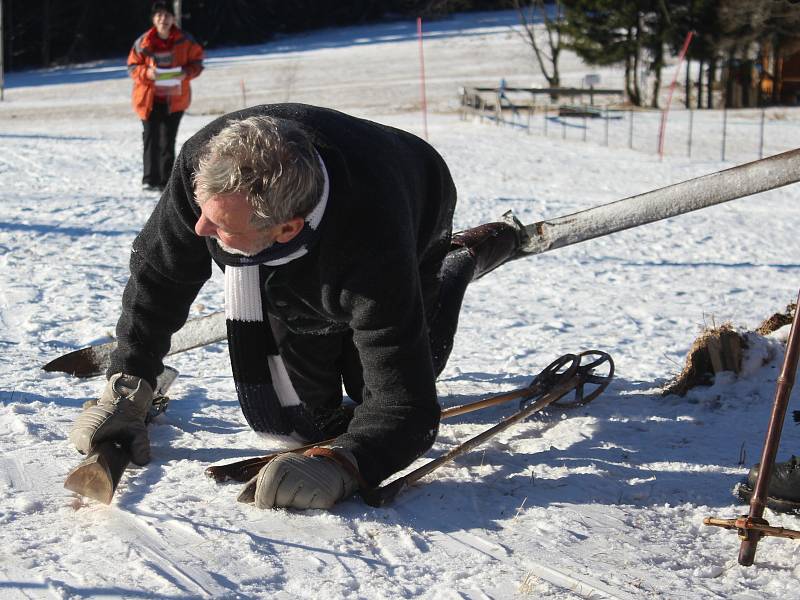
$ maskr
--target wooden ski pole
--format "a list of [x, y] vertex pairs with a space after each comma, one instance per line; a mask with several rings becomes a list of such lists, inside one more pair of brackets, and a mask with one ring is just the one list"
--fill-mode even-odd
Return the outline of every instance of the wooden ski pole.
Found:
[[[586, 404], [602, 393], [611, 381], [614, 373], [614, 362], [608, 354], [591, 350], [591, 354], [600, 356], [588, 365], [579, 366], [576, 372], [562, 376], [557, 384], [534, 402], [486, 430], [464, 442], [443, 455], [381, 487], [359, 491], [367, 504], [376, 507], [381, 507], [392, 501], [403, 490], [433, 471], [457, 457], [470, 451], [503, 430], [552, 404], [575, 389], [580, 398], [578, 404]], [[597, 376], [592, 373], [593, 369], [606, 363], [609, 371], [606, 375]], [[583, 387], [588, 381], [599, 386], [584, 398]], [[585, 356], [590, 353], [582, 353], [577, 360]]]
[[[293, 449], [219, 465], [213, 465], [206, 468], [205, 474], [218, 482], [233, 481], [245, 482], [255, 476], [261, 468], [278, 456], [288, 452], [301, 454], [307, 450], [334, 442], [335, 438], [331, 438], [319, 442], [307, 444]], [[508, 392], [469, 404], [443, 410], [440, 418], [444, 419], [513, 400], [522, 398], [528, 393], [529, 387], [525, 387]]]
[[[442, 420], [515, 400], [533, 396], [542, 392], [556, 374], [568, 373], [573, 374], [578, 366], [578, 356], [571, 354], [566, 354], [555, 360], [532, 381], [528, 386], [496, 395], [468, 404], [444, 409], [441, 414]], [[247, 482], [259, 472], [261, 468], [278, 456], [287, 452], [296, 453], [302, 453], [312, 448], [329, 444], [333, 442], [335, 438], [301, 446], [293, 449], [219, 465], [213, 465], [206, 468], [205, 474], [218, 482], [233, 481]]]
[[374, 489], [360, 490], [360, 494], [366, 503], [375, 507], [381, 507], [394, 500], [399, 493], [423, 477], [459, 456], [473, 449], [503, 430], [536, 412], [541, 410], [566, 394], [575, 387], [575, 381], [567, 381], [548, 393], [526, 408], [518, 412], [452, 449], [448, 452], [405, 475], [396, 479], [388, 484]]

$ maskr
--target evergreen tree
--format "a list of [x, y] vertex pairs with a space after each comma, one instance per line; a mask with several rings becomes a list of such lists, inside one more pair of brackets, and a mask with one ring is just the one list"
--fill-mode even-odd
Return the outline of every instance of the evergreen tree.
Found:
[[625, 88], [629, 101], [639, 107], [643, 100], [640, 83], [640, 69], [642, 54], [644, 24], [637, 0], [563, 0], [565, 11], [565, 23], [563, 31], [569, 38], [567, 46], [577, 53], [588, 64], [601, 66], [606, 65], [623, 64], [625, 71]]

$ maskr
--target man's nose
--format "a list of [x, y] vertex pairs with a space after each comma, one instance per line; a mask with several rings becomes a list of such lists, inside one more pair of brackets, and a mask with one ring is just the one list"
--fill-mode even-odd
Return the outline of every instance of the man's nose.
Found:
[[209, 221], [202, 213], [195, 226], [195, 231], [198, 236], [205, 237], [213, 235], [215, 233], [216, 229], [211, 221]]

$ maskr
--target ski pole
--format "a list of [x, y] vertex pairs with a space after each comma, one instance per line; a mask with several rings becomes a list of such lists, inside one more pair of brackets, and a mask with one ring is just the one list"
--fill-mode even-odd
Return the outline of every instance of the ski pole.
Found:
[[[534, 378], [528, 386], [500, 394], [478, 401], [460, 406], [444, 409], [441, 414], [442, 420], [519, 399], [533, 396], [541, 392], [559, 372], [573, 374], [578, 366], [578, 357], [572, 354], [565, 354], [554, 361]], [[256, 475], [265, 465], [278, 456], [287, 452], [296, 453], [302, 453], [312, 448], [329, 444], [333, 442], [335, 438], [301, 446], [297, 448], [242, 460], [220, 465], [213, 465], [206, 468], [205, 474], [218, 482], [233, 481], [246, 482]], [[561, 371], [566, 367], [568, 371]]]
[[[574, 389], [579, 397], [575, 403], [582, 405], [588, 403], [604, 391], [613, 377], [614, 365], [610, 355], [594, 350], [590, 354], [598, 354], [599, 358], [584, 366], [579, 366], [578, 371], [561, 377], [561, 381], [535, 401], [495, 425], [455, 447], [445, 454], [384, 486], [359, 492], [367, 504], [376, 507], [381, 507], [394, 500], [399, 493], [423, 477], [459, 456], [472, 450], [501, 431], [554, 403]], [[609, 373], [604, 376], [593, 375], [592, 371], [597, 367], [607, 362]], [[583, 387], [588, 381], [600, 386], [583, 398]], [[587, 355], [590, 353], [582, 353], [579, 358]]]
[[[384, 486], [359, 491], [366, 503], [379, 508], [390, 502], [404, 489], [441, 466], [474, 448], [501, 431], [552, 404], [574, 390], [577, 398], [569, 406], [584, 405], [591, 401], [604, 391], [613, 377], [614, 365], [610, 356], [604, 352], [593, 350], [576, 355], [565, 355], [546, 368], [528, 387], [517, 391], [517, 396], [529, 401], [528, 405], [504, 420], [458, 446], [444, 455], [401, 477]], [[249, 503], [254, 501], [256, 484], [252, 480], [237, 497], [240, 502]], [[608, 373], [604, 375], [597, 375], [592, 372], [601, 365], [607, 365]], [[545, 378], [538, 392], [531, 393], [530, 389], [537, 385], [537, 380], [544, 374]], [[587, 395], [583, 392], [587, 382], [597, 386]], [[585, 365], [581, 364], [582, 359], [594, 357], [591, 361]], [[486, 406], [486, 400], [474, 403]], [[569, 363], [566, 371], [558, 370]]]

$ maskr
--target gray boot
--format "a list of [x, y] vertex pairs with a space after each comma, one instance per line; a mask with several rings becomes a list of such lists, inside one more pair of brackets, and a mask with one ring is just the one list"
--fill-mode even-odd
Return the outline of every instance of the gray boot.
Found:
[[[286, 507], [303, 510], [310, 509], [329, 509], [337, 502], [350, 496], [359, 487], [356, 478], [337, 461], [323, 456], [310, 456], [286, 452], [269, 462], [254, 479], [255, 485], [253, 500], [259, 509]], [[352, 453], [341, 448], [336, 448], [336, 455], [349, 462], [353, 470], [357, 470], [357, 462]], [[252, 480], [240, 496], [239, 501], [249, 500], [249, 490], [252, 486]]]

